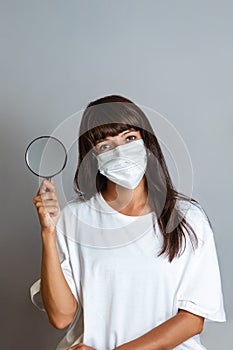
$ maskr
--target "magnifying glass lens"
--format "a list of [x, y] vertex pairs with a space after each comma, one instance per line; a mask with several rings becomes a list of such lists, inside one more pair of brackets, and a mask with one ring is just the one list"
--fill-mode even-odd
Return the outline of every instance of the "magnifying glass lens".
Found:
[[60, 173], [64, 168], [66, 164], [67, 160], [67, 153], [65, 148], [61, 141], [53, 137], [49, 136], [41, 136], [32, 141], [29, 145], [26, 151], [25, 156], [26, 163], [29, 169], [36, 175], [45, 178], [50, 179], [54, 176]]

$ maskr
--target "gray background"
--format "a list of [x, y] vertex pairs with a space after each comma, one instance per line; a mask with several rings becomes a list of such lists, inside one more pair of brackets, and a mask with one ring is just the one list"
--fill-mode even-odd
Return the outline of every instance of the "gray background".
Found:
[[[108, 1], [57, 1], [9, 0], [0, 2], [1, 72], [1, 90], [0, 99], [1, 111], [0, 160], [1, 182], [1, 292], [1, 349], [52, 350], [65, 331], [58, 331], [50, 325], [45, 314], [37, 310], [31, 303], [29, 297], [29, 286], [39, 277], [41, 248], [39, 224], [32, 201], [39, 184], [38, 179], [27, 170], [24, 161], [24, 152], [28, 143], [36, 136], [51, 133], [72, 114], [83, 109], [90, 100], [111, 93], [123, 94], [138, 103], [149, 107], [165, 116], [178, 130], [187, 146], [191, 157], [194, 175], [193, 184], [193, 197], [200, 201], [212, 221], [219, 259], [228, 323], [208, 323], [202, 336], [203, 342], [209, 350], [230, 350], [232, 342], [233, 312], [231, 300], [232, 294], [232, 195], [232, 147], [233, 73], [232, 69], [233, 55], [232, 35], [233, 31], [233, 5], [231, 1], [171, 1], [132, 1], [128, 0]], [[75, 144], [70, 151], [69, 163], [63, 175], [65, 198], [72, 197], [72, 180], [77, 158]], [[58, 190], [60, 196], [63, 203], [64, 193]], [[59, 176], [55, 181], [59, 184]]]

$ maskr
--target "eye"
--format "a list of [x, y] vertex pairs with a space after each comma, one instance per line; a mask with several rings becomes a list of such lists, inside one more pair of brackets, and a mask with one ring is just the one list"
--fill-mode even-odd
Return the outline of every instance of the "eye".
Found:
[[108, 149], [110, 146], [107, 144], [103, 144], [105, 145], [101, 145], [99, 149], [100, 150], [102, 151]]
[[135, 135], [131, 135], [127, 137], [126, 140], [128, 142], [134, 141], [137, 137]]
[[98, 153], [102, 153], [108, 151], [111, 147], [111, 145], [107, 143], [103, 143], [101, 144], [96, 146], [96, 149]]

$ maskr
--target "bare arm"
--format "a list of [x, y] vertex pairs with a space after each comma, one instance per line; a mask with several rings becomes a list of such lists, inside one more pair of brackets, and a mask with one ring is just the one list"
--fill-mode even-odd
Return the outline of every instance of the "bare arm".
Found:
[[64, 276], [62, 271], [56, 246], [55, 232], [50, 232], [42, 231], [42, 253], [41, 276], [41, 293], [46, 312], [50, 321], [56, 328], [60, 329], [64, 328], [71, 323], [73, 319], [78, 306], [78, 304], [67, 283]]
[[[78, 307], [77, 301], [71, 291], [62, 271], [56, 244], [56, 226], [60, 213], [59, 205], [56, 197], [54, 185], [48, 181], [44, 180], [36, 196], [33, 200], [34, 204], [36, 205], [41, 226], [42, 248], [41, 279], [41, 294], [45, 309], [52, 325], [59, 329], [63, 329], [71, 323]], [[49, 188], [50, 192], [46, 192], [46, 187]]]
[[171, 350], [191, 337], [197, 334], [201, 333], [202, 329], [203, 329], [204, 319], [203, 317], [193, 314], [184, 310], [179, 310], [178, 314], [153, 329], [142, 336], [134, 340], [115, 348], [117, 350]]

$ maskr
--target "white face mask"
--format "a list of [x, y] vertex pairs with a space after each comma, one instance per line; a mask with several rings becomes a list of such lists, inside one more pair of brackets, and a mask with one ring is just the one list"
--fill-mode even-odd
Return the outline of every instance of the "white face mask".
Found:
[[147, 163], [147, 155], [143, 140], [141, 139], [139, 140], [130, 142], [130, 143], [118, 146], [114, 148], [114, 149], [98, 155], [96, 157], [98, 161], [98, 166], [100, 173], [107, 177], [107, 178], [115, 183], [120, 185], [129, 189], [134, 189], [138, 185], [142, 178], [145, 172]]

